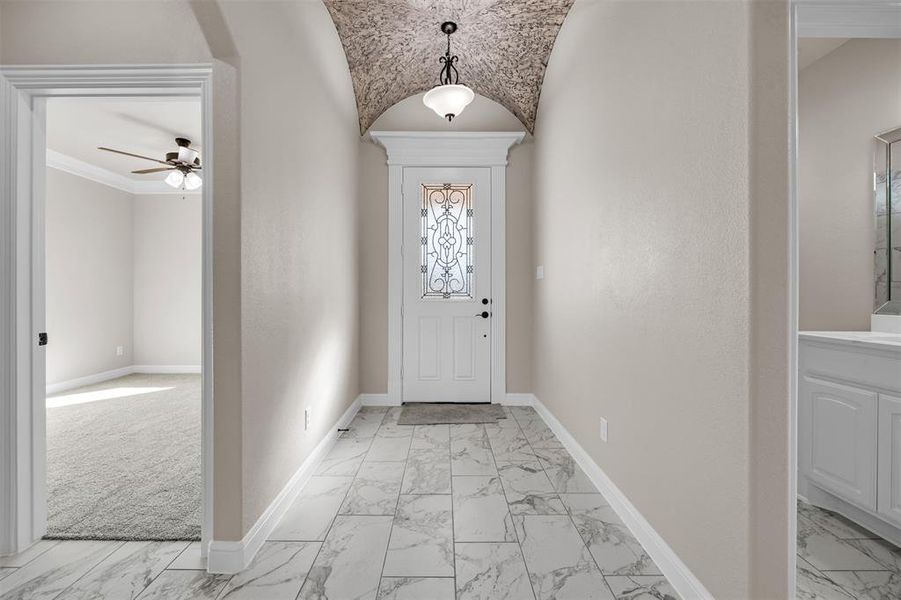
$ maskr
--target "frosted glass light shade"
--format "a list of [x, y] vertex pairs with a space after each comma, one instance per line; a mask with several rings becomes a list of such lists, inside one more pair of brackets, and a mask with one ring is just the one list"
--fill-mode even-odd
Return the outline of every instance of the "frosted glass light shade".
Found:
[[449, 84], [436, 86], [425, 94], [423, 98], [424, 104], [440, 116], [451, 120], [462, 112], [474, 99], [474, 95], [473, 91], [464, 85], [456, 84]]
[[199, 152], [191, 148], [185, 147], [179, 147], [178, 152], [178, 160], [186, 164], [193, 165], [195, 160], [199, 156]]
[[202, 185], [202, 180], [200, 176], [193, 172], [189, 172], [185, 177], [185, 188], [190, 191], [198, 188]]
[[185, 178], [184, 174], [180, 171], [174, 170], [165, 178], [165, 182], [169, 185], [174, 188], [180, 188]]

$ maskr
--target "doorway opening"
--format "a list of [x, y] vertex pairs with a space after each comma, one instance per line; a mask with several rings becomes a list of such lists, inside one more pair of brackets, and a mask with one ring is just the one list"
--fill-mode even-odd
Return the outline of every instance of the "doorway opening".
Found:
[[200, 540], [202, 518], [201, 438], [202, 290], [202, 127], [199, 97], [93, 97], [89, 98], [49, 98], [46, 103], [47, 170], [44, 189], [46, 348], [46, 457], [47, 539]]
[[[213, 175], [211, 65], [183, 66], [103, 66], [4, 67], [0, 69], [0, 215], [0, 241], [0, 379], [4, 392], [0, 399], [0, 504], [0, 555], [20, 553], [49, 533], [48, 528], [48, 411], [94, 409], [109, 401], [120, 402], [136, 415], [157, 393], [171, 393], [179, 387], [159, 382], [121, 382], [105, 388], [83, 391], [88, 395], [66, 394], [69, 390], [51, 389], [48, 409], [47, 351], [56, 338], [46, 325], [46, 277], [48, 168], [60, 156], [48, 155], [48, 103], [62, 99], [108, 99], [173, 100], [200, 102], [200, 139], [206, 158], [197, 174], [203, 180], [200, 189], [200, 323], [201, 354], [199, 379], [200, 393], [200, 542], [189, 546], [204, 562], [212, 533], [213, 478], [212, 301], [212, 190]], [[116, 149], [153, 158], [162, 149], [160, 168], [173, 166], [165, 152], [178, 151], [167, 146], [184, 146], [171, 138], [182, 135], [169, 131], [165, 148], [136, 152], [128, 144]], [[130, 171], [153, 168], [155, 164], [135, 159], [124, 168], [125, 175], [106, 168], [131, 186]], [[124, 360], [129, 357], [125, 342], [113, 342], [112, 354]], [[57, 370], [61, 363], [51, 361], [51, 376], [66, 377]], [[129, 439], [130, 420], [118, 434]], [[196, 381], [198, 373], [165, 373], [160, 375], [193, 375]], [[131, 123], [137, 127], [143, 120], [132, 115]], [[135, 520], [149, 519], [147, 514], [138, 514]], [[152, 175], [168, 177], [169, 173], [160, 171]], [[197, 368], [197, 364], [168, 366]], [[98, 235], [97, 244], [110, 241]], [[122, 232], [104, 232], [107, 238]], [[164, 455], [147, 454], [159, 461]], [[186, 180], [190, 169], [181, 170]], [[71, 378], [49, 384], [71, 382]], [[159, 299], [156, 308], [166, 305]]]
[[892, 294], [901, 287], [892, 274], [901, 262], [901, 247], [891, 239], [901, 234], [901, 108], [901, 10], [895, 3], [883, 2], [794, 3], [793, 113], [796, 134], [794, 164], [797, 248], [794, 285], [798, 293], [794, 407], [796, 411], [792, 431], [796, 444], [796, 497], [790, 498], [796, 524], [795, 574], [797, 597], [830, 599], [898, 597], [901, 592], [901, 316]]

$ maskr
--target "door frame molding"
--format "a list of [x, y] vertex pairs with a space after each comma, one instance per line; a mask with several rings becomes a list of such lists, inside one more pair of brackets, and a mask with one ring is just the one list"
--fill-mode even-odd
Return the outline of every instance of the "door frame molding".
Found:
[[197, 65], [141, 65], [131, 66], [97, 65], [0, 66], [0, 555], [20, 552], [42, 537], [46, 530], [45, 462], [46, 452], [44, 399], [46, 395], [44, 373], [35, 368], [34, 354], [43, 350], [35, 344], [41, 305], [36, 303], [34, 270], [44, 254], [44, 237], [34, 213], [42, 209], [46, 142], [44, 108], [48, 97], [191, 96], [200, 98], [205, 165], [202, 192], [202, 337], [202, 554], [212, 537], [213, 499], [213, 312], [212, 297], [213, 255], [212, 251], [213, 167], [212, 64]]
[[376, 131], [368, 135], [387, 150], [388, 180], [388, 370], [387, 393], [389, 404], [400, 405], [403, 400], [401, 373], [403, 358], [402, 328], [403, 284], [402, 246], [403, 242], [403, 171], [405, 167], [485, 167], [491, 169], [492, 301], [491, 398], [493, 403], [503, 402], [506, 394], [506, 170], [509, 149], [524, 138], [524, 132], [430, 132]]

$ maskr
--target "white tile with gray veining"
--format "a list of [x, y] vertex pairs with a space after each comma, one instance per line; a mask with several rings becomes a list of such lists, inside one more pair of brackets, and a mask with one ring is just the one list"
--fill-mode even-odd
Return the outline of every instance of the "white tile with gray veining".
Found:
[[162, 573], [138, 596], [138, 600], [215, 600], [231, 577], [230, 575], [209, 574], [203, 571], [181, 570], [167, 570]]
[[589, 600], [609, 600], [613, 597], [592, 557], [568, 516], [540, 515], [519, 515], [514, 518], [517, 533], [537, 600], [566, 600], [570, 599]]
[[598, 566], [605, 575], [660, 575], [660, 570], [601, 494], [564, 494], [560, 496], [569, 513], [580, 535], [588, 547]]
[[89, 572], [78, 580], [64, 592], [65, 598], [75, 600], [93, 600], [99, 598], [119, 598], [128, 599], [135, 598], [187, 548], [189, 542], [148, 542], [125, 542]]
[[555, 490], [561, 493], [598, 493], [597, 489], [581, 468], [567, 451], [562, 448], [535, 448], [534, 450], [551, 483]]
[[411, 447], [411, 451], [432, 450], [442, 450], [449, 454], [450, 444], [450, 426], [446, 424], [438, 424], [436, 425], [420, 425], [414, 426]]
[[535, 600], [519, 543], [511, 543], [456, 543], [455, 550], [457, 600], [479, 600], [489, 598], [493, 600]]
[[454, 521], [454, 539], [458, 542], [495, 542], [516, 541], [516, 536], [500, 478], [496, 476], [454, 476], [452, 480]]
[[454, 575], [454, 561], [453, 552], [454, 540], [451, 495], [406, 495], [400, 497], [394, 521], [383, 571], [383, 576], [402, 576], [445, 577]]
[[406, 461], [410, 448], [412, 437], [412, 427], [392, 425], [388, 426], [382, 425], [373, 441], [365, 458], [365, 462], [389, 462]]
[[352, 477], [339, 477], [313, 476], [309, 481], [270, 535], [269, 540], [290, 541], [319, 541], [324, 540], [335, 516], [338, 512], [352, 483]]
[[380, 584], [378, 600], [455, 600], [454, 578], [394, 577], [383, 577]]
[[554, 490], [544, 471], [537, 461], [529, 463], [501, 464], [498, 469], [510, 510], [511, 514], [567, 514], [566, 508], [558, 495]]
[[451, 467], [449, 449], [426, 449], [424, 450], [412, 450], [407, 462], [401, 489], [402, 494], [451, 494]]
[[322, 542], [266, 542], [262, 546], [249, 567], [230, 579], [220, 594], [219, 600], [294, 600], [301, 588], [312, 565], [322, 545]]
[[377, 596], [382, 566], [382, 561], [378, 559], [386, 554], [393, 517], [381, 516], [338, 516], [314, 563], [298, 596], [298, 600], [319, 600], [327, 598], [374, 600]]
[[21, 599], [36, 600], [52, 599], [74, 583], [116, 550], [124, 542], [96, 541], [75, 541], [56, 544], [19, 568], [13, 573], [0, 581], [0, 599], [5, 600]]
[[679, 600], [679, 596], [664, 576], [606, 576], [606, 581], [617, 600]]
[[858, 548], [854, 547], [851, 543], [858, 540], [845, 541], [840, 539], [801, 516], [798, 520], [797, 543], [798, 555], [820, 571], [839, 570], [886, 570], [885, 566]]
[[328, 454], [320, 464], [316, 471], [316, 475], [327, 476], [354, 476], [365, 458], [372, 442], [372, 438], [362, 439], [351, 439], [339, 439]]
[[402, 462], [364, 462], [353, 481], [338, 514], [375, 515], [394, 515], [406, 464]]

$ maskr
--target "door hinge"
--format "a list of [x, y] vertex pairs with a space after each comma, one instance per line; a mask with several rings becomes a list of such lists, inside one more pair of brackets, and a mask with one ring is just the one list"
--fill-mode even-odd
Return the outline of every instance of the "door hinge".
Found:
[[48, 343], [48, 334], [45, 332], [40, 332], [38, 335], [38, 345], [41, 346], [46, 346]]

